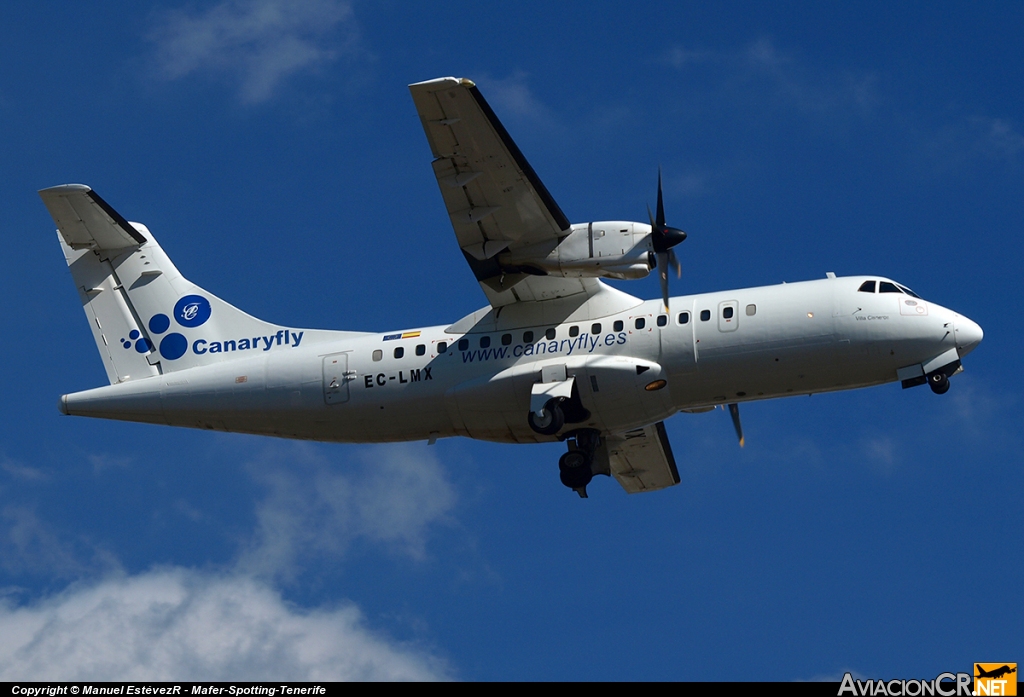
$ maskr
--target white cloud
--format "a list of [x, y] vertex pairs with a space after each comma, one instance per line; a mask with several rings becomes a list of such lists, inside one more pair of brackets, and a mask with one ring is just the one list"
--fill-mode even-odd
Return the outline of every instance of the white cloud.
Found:
[[445, 663], [422, 648], [397, 643], [367, 629], [359, 610], [351, 605], [302, 611], [285, 602], [275, 590], [251, 578], [238, 575], [217, 576], [178, 568], [153, 571], [133, 577], [114, 577], [90, 584], [75, 585], [58, 595], [21, 608], [0, 603], [0, 680], [159, 680], [285, 680], [300, 681], [355, 680], [429, 680], [446, 678], [449, 672]]
[[267, 101], [284, 79], [301, 71], [313, 70], [344, 55], [355, 53], [357, 31], [351, 4], [342, 0], [226, 0], [194, 13], [181, 10], [163, 13], [151, 37], [156, 45], [159, 74], [172, 80], [203, 71], [216, 74], [236, 82], [240, 98], [245, 104]]
[[1010, 159], [1024, 150], [1024, 135], [1020, 134], [1006, 119], [992, 118], [978, 118], [972, 120], [980, 128], [983, 142], [986, 149], [992, 157]]
[[779, 49], [770, 38], [761, 37], [742, 49], [729, 51], [713, 51], [675, 46], [664, 53], [664, 62], [679, 70], [699, 65], [708, 70], [722, 71], [722, 85], [732, 88], [732, 93], [745, 101], [754, 100], [765, 106], [784, 107], [804, 112], [825, 113], [845, 117], [852, 112], [862, 116], [868, 115], [878, 102], [874, 75], [846, 70], [829, 70], [811, 65], [794, 54]]
[[898, 462], [896, 445], [891, 437], [866, 437], [861, 440], [861, 446], [866, 461], [871, 467], [885, 475], [892, 474]]
[[0, 469], [16, 480], [21, 480], [25, 482], [41, 482], [49, 480], [50, 477], [41, 469], [28, 466], [22, 464], [8, 459], [3, 459], [0, 463]]
[[543, 122], [548, 125], [553, 125], [555, 121], [550, 109], [535, 96], [527, 83], [527, 74], [520, 70], [507, 77], [500, 79], [489, 78], [485, 76], [480, 80], [482, 90], [485, 90], [487, 100], [491, 105], [500, 118], [506, 116]]
[[268, 495], [257, 507], [257, 529], [241, 557], [240, 566], [256, 574], [293, 576], [306, 559], [327, 555], [340, 556], [358, 538], [380, 543], [381, 548], [416, 559], [425, 559], [427, 534], [431, 525], [445, 521], [455, 503], [456, 494], [430, 448], [421, 443], [377, 446], [334, 451], [357, 454], [351, 462], [332, 462], [323, 456], [325, 449], [301, 444], [272, 449], [249, 468], [256, 480], [268, 488]]
[[125, 469], [129, 467], [133, 464], [133, 458], [129, 456], [123, 456], [117, 457], [106, 454], [92, 454], [85, 457], [93, 467], [94, 474], [100, 474], [108, 470], [117, 469]]
[[[66, 578], [86, 572], [90, 567], [90, 563], [83, 561], [83, 552], [60, 537], [38, 518], [34, 509], [30, 506], [9, 504], [0, 511], [0, 566], [9, 572], [18, 573], [44, 573], [55, 578]], [[98, 555], [98, 550], [92, 550], [94, 558]]]
[[712, 192], [712, 188], [710, 184], [711, 175], [705, 170], [691, 167], [690, 171], [666, 178], [664, 186], [666, 192], [670, 192], [682, 197], [697, 197], [706, 195]]
[[691, 65], [704, 63], [721, 59], [721, 55], [711, 51], [697, 49], [690, 49], [679, 46], [673, 46], [663, 54], [664, 61], [676, 69], [682, 69]]
[[925, 156], [937, 172], [957, 171], [970, 162], [984, 162], [1003, 161], [1009, 163], [1016, 162], [1024, 149], [1024, 137], [1009, 120], [999, 118], [972, 116], [958, 119], [937, 127], [923, 120], [915, 125], [913, 131]]
[[[297, 581], [304, 566], [331, 556], [339, 558], [355, 540], [371, 540], [373, 550], [425, 559], [430, 527], [447, 519], [457, 497], [433, 451], [422, 444], [345, 448], [299, 444], [272, 444], [247, 468], [268, 493], [256, 503], [256, 528], [232, 569], [220, 574], [174, 567], [126, 577], [114, 558], [86, 540], [53, 531], [30, 507], [9, 505], [0, 512], [0, 565], [15, 573], [44, 572], [55, 578], [87, 578], [61, 593], [27, 605], [16, 604], [20, 591], [0, 599], [0, 680], [161, 680], [182, 679], [205, 680], [422, 680], [447, 678], [450, 669], [427, 650], [391, 640], [368, 629], [357, 607], [350, 603], [307, 609], [291, 606], [270, 584], [275, 580]], [[193, 522], [206, 520], [205, 513], [182, 499], [172, 506]], [[323, 454], [329, 451], [353, 455], [350, 462], [332, 462]]]

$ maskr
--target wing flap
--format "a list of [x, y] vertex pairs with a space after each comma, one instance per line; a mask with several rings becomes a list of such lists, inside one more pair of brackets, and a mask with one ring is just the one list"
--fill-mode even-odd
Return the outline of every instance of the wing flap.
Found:
[[659, 422], [645, 428], [607, 437], [599, 450], [604, 450], [612, 474], [627, 493], [637, 493], [657, 490], [678, 484], [680, 479], [663, 422]]
[[136, 247], [146, 242], [146, 238], [130, 223], [112, 208], [87, 185], [69, 184], [41, 190], [39, 194], [54, 220], [63, 239], [73, 250], [90, 249], [110, 251]]

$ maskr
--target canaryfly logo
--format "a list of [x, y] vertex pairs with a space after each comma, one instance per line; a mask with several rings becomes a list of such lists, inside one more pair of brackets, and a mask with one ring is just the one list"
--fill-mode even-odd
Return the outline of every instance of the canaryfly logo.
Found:
[[625, 344], [627, 340], [627, 333], [608, 333], [604, 336], [584, 334], [572, 339], [553, 340], [543, 340], [533, 343], [522, 343], [512, 346], [468, 350], [468, 339], [464, 339], [466, 348], [459, 346], [464, 363], [481, 362], [506, 358], [550, 354], [562, 354], [571, 355], [575, 352], [593, 353], [598, 346], [609, 346]]
[[[120, 340], [124, 350], [133, 349], [144, 354], [156, 349], [164, 360], [172, 361], [179, 359], [190, 350], [197, 355], [254, 350], [268, 351], [275, 346], [284, 346], [298, 347], [305, 333], [282, 329], [271, 335], [212, 340], [201, 337], [191, 341], [184, 334], [177, 331], [170, 332], [172, 319], [165, 314], [159, 313], [150, 318], [147, 324], [151, 337], [159, 337], [159, 344], [155, 347], [152, 338], [142, 336], [140, 331], [132, 330], [127, 337]], [[212, 308], [208, 299], [199, 295], [187, 295], [178, 300], [173, 309], [172, 315], [175, 325], [187, 329], [199, 328], [212, 317]]]

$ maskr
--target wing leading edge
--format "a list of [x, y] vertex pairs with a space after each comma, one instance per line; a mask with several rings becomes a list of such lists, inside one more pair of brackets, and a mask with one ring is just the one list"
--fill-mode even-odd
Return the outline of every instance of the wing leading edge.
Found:
[[602, 285], [597, 279], [534, 275], [528, 272], [500, 267], [496, 258], [502, 251], [547, 244], [553, 250], [570, 231], [570, 223], [473, 82], [462, 78], [446, 77], [410, 85], [410, 90], [434, 158], [433, 169], [459, 244], [493, 308], [516, 302], [548, 300], [583, 293], [591, 295], [599, 291]]

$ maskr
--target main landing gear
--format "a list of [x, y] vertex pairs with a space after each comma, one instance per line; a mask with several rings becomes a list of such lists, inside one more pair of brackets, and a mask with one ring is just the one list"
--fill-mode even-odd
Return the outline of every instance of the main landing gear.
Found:
[[574, 433], [567, 439], [568, 451], [559, 458], [559, 469], [560, 479], [563, 484], [577, 492], [580, 498], [588, 498], [586, 488], [593, 478], [594, 455], [600, 443], [600, 436], [596, 430], [588, 429], [583, 429]]
[[565, 416], [561, 405], [563, 400], [559, 398], [553, 398], [548, 401], [540, 412], [536, 413], [532, 411], [528, 413], [528, 421], [532, 430], [542, 435], [554, 435], [562, 428], [565, 422]]
[[[567, 442], [568, 450], [559, 460], [560, 480], [564, 485], [577, 492], [581, 498], [588, 498], [586, 488], [593, 478], [593, 466], [595, 453], [600, 444], [600, 433], [593, 429], [578, 429], [559, 437]], [[541, 435], [549, 436], [557, 434], [567, 422], [577, 423], [589, 417], [589, 413], [584, 410], [571, 399], [559, 398], [549, 399], [539, 412], [529, 412], [528, 422], [532, 430]]]

